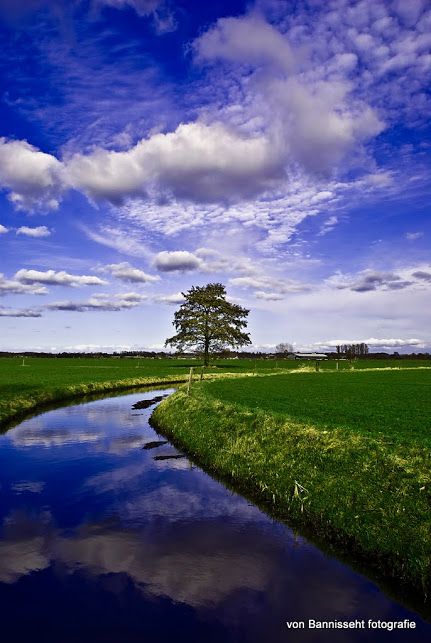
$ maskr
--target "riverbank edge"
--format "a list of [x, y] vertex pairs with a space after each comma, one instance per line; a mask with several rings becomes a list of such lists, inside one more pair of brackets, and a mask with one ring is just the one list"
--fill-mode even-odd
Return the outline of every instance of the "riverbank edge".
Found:
[[35, 395], [18, 397], [8, 402], [0, 420], [0, 432], [16, 425], [30, 415], [42, 412], [48, 407], [53, 404], [79, 399], [89, 394], [106, 393], [137, 388], [171, 384], [176, 385], [185, 383], [188, 378], [187, 374], [176, 377], [158, 377], [132, 378], [115, 381], [111, 380], [103, 382], [97, 382], [65, 386], [39, 392]]
[[[124, 390], [162, 385], [177, 385], [186, 383], [191, 375], [187, 373], [177, 376], [150, 376], [142, 378], [130, 378], [119, 380], [110, 380], [103, 382], [92, 382], [65, 386], [47, 390], [43, 390], [35, 395], [19, 396], [7, 402], [2, 406], [0, 402], [0, 433], [15, 426], [29, 416], [41, 413], [54, 404], [76, 400], [86, 396], [99, 393], [101, 394]], [[230, 378], [254, 376], [252, 372], [234, 373], [205, 373], [205, 380], [221, 378]], [[194, 383], [200, 379], [200, 374], [193, 374]]]
[[[426, 546], [421, 559], [409, 556], [410, 550], [401, 548], [397, 552], [381, 546], [379, 539], [375, 540], [375, 533], [360, 537], [348, 524], [341, 525], [322, 509], [322, 501], [317, 512], [309, 501], [308, 492], [297, 479], [292, 478], [289, 488], [281, 488], [277, 483], [278, 471], [272, 471], [264, 450], [260, 452], [255, 448], [251, 457], [240, 443], [259, 423], [264, 424], [266, 436], [279, 430], [282, 424], [294, 432], [296, 437], [307, 442], [307, 448], [313, 448], [313, 442], [317, 434], [316, 455], [317, 462], [322, 459], [321, 445], [328, 432], [292, 421], [281, 422], [280, 418], [259, 411], [251, 412], [206, 396], [196, 386], [191, 396], [187, 396], [184, 387], [158, 405], [151, 417], [152, 426], [190, 456], [196, 464], [237, 492], [252, 500], [272, 517], [285, 522], [328, 551], [358, 566], [394, 590], [399, 595], [409, 596], [429, 611], [431, 582], [431, 553]], [[287, 458], [293, 463], [301, 457], [293, 443]], [[232, 429], [233, 435], [221, 434], [218, 429], [221, 425], [223, 430]], [[368, 441], [368, 449], [373, 440], [364, 437], [363, 442]], [[358, 436], [354, 436], [354, 442], [358, 444]], [[344, 481], [340, 479], [340, 490]]]

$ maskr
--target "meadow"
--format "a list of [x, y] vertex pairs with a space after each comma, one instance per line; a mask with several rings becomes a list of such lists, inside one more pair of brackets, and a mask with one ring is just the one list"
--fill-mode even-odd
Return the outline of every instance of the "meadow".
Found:
[[[202, 361], [198, 359], [168, 358], [121, 358], [113, 357], [93, 358], [89, 357], [51, 358], [27, 357], [0, 357], [0, 428], [23, 417], [27, 413], [49, 403], [70, 399], [90, 393], [109, 391], [166, 382], [184, 382], [191, 367], [194, 367], [196, 375], [200, 376]], [[262, 375], [296, 371], [302, 369], [314, 369], [314, 363], [282, 359], [213, 359], [209, 368], [205, 369], [205, 377], [226, 373], [236, 374], [253, 373]], [[340, 360], [339, 369], [344, 370], [372, 368], [431, 366], [431, 361], [417, 360], [359, 360], [353, 364]], [[335, 371], [336, 363], [332, 361], [319, 363], [320, 371]]]
[[284, 519], [341, 552], [347, 553], [376, 572], [415, 589], [425, 597], [430, 589], [431, 557], [431, 370], [384, 370], [307, 373], [295, 372], [267, 377], [240, 378], [195, 383], [189, 396], [181, 389], [158, 407], [153, 416], [154, 423], [160, 430], [188, 452], [198, 463], [258, 503], [277, 518]]
[[310, 423], [323, 429], [343, 428], [385, 439], [410, 442], [415, 441], [431, 448], [431, 370], [413, 369], [412, 370], [352, 371], [318, 375], [311, 373], [295, 373], [295, 378], [288, 375], [276, 375], [270, 378], [261, 378], [215, 381], [205, 390], [213, 398], [251, 410], [265, 411], [274, 415], [287, 416], [292, 420]]

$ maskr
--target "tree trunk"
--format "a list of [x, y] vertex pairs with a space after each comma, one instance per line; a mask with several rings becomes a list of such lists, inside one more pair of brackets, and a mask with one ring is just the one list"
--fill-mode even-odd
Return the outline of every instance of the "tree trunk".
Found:
[[205, 341], [204, 350], [204, 366], [208, 366], [209, 364], [209, 340], [206, 339]]

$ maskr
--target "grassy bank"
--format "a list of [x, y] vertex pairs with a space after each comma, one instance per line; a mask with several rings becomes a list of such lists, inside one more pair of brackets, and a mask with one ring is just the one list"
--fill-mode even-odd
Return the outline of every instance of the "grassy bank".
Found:
[[[53, 403], [64, 401], [92, 393], [99, 393], [144, 386], [184, 382], [188, 376], [191, 366], [195, 368], [196, 378], [200, 375], [201, 360], [195, 359], [159, 359], [77, 358], [30, 358], [14, 357], [12, 358], [0, 358], [0, 430], [14, 424], [26, 415]], [[205, 377], [212, 377], [224, 374], [234, 375], [247, 372], [251, 367], [251, 360], [218, 360], [215, 365], [207, 369]], [[271, 373], [271, 365], [261, 362], [258, 367], [258, 372]]]
[[431, 456], [430, 447], [431, 375], [429, 371], [373, 372], [355, 373], [314, 373], [209, 382], [195, 385], [189, 398], [183, 389], [157, 407], [153, 417], [156, 426], [189, 452], [200, 464], [269, 508], [273, 514], [305, 528], [328, 543], [333, 543], [383, 574], [426, 594], [430, 588], [431, 554]]

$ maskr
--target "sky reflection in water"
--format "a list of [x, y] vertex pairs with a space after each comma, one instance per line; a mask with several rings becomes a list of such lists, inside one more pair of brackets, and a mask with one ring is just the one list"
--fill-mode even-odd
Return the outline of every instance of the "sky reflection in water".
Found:
[[[301, 641], [423, 641], [431, 639], [431, 628], [416, 615], [390, 600], [371, 582], [324, 554], [203, 473], [185, 457], [157, 460], [153, 457], [179, 454], [169, 443], [144, 450], [144, 445], [161, 439], [147, 423], [152, 410], [132, 410], [135, 401], [154, 398], [161, 391], [149, 391], [59, 409], [31, 419], [0, 437], [0, 608], [4, 641], [37, 641], [63, 643], [71, 641], [168, 641]], [[418, 629], [390, 633], [354, 630], [347, 632], [286, 631], [286, 620], [370, 619], [388, 620], [415, 619]]]

